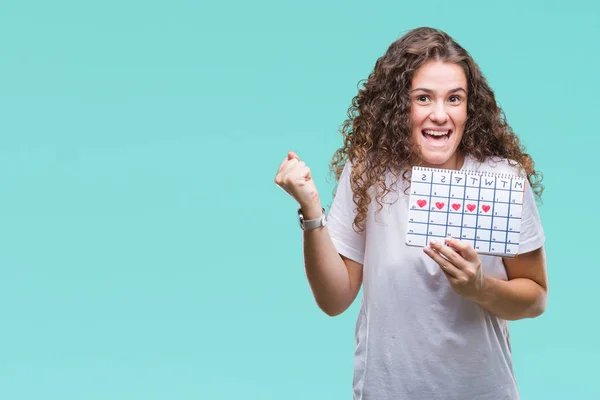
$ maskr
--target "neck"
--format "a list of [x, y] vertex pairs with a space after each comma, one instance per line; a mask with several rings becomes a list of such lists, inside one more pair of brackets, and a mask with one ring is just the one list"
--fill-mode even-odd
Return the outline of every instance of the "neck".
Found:
[[444, 169], [455, 170], [459, 170], [464, 164], [465, 159], [465, 155], [457, 151], [449, 160], [444, 163], [439, 165], [422, 162], [421, 165], [426, 167]]

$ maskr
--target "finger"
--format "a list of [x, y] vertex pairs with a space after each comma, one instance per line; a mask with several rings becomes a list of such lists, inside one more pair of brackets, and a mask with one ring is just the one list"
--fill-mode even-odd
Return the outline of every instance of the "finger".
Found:
[[460, 269], [464, 269], [468, 268], [468, 261], [466, 260], [458, 253], [452, 248], [443, 244], [442, 242], [438, 241], [433, 241], [433, 239], [430, 243], [431, 248], [437, 251], [441, 254], [447, 259], [455, 266]]
[[438, 264], [441, 268], [444, 273], [451, 277], [458, 279], [461, 275], [460, 269], [455, 266], [449, 261], [443, 257], [435, 250], [428, 247], [424, 247], [424, 252]]
[[279, 180], [284, 186], [293, 185], [297, 183], [306, 181], [310, 180], [309, 168], [305, 164], [305, 163], [295, 158], [287, 160], [287, 162], [282, 169], [282, 171], [278, 174]]
[[291, 158], [293, 159], [288, 159], [284, 165], [281, 171], [281, 174], [285, 176], [286, 175], [297, 166], [300, 162], [295, 158]]
[[293, 151], [289, 151], [288, 154], [288, 159], [290, 159], [290, 160], [294, 158], [298, 159], [298, 161], [300, 161], [300, 157], [294, 152]]
[[300, 164], [304, 164], [301, 162], [295, 171], [292, 172], [292, 179], [305, 182], [311, 180], [311, 175], [310, 168], [305, 165], [300, 165]]
[[473, 247], [467, 242], [459, 240], [452, 238], [446, 238], [446, 242], [449, 246], [460, 254], [466, 261], [471, 262], [476, 262], [479, 258], [477, 253]]
[[278, 173], [279, 173], [288, 160], [287, 156], [280, 164], [278, 168], [277, 174]]
[[274, 180], [276, 185], [281, 187], [283, 183], [283, 179], [285, 175], [283, 171], [288, 162], [289, 161], [287, 157], [280, 164]]
[[310, 180], [311, 179], [311, 175], [310, 168], [306, 166], [303, 166], [300, 171], [300, 176], [306, 181]]

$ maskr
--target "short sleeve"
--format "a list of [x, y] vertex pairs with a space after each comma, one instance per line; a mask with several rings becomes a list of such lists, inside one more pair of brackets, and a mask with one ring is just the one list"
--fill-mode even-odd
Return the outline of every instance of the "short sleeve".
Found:
[[353, 228], [353, 224], [356, 213], [356, 206], [353, 200], [353, 195], [350, 180], [351, 164], [348, 160], [345, 165], [339, 180], [337, 190], [330, 210], [328, 216], [328, 220], [327, 224], [330, 237], [338, 253], [359, 263], [364, 265], [365, 241], [365, 233], [364, 229], [361, 233], [356, 233]]
[[536, 203], [533, 191], [527, 179], [525, 179], [525, 185], [522, 216], [520, 235], [519, 253], [523, 254], [537, 249], [543, 246], [545, 239], [545, 235]]

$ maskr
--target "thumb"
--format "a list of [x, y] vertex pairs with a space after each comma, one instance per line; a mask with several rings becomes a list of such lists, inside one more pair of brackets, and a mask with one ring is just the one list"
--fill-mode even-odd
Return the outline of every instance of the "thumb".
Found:
[[306, 172], [306, 173], [304, 177], [306, 181], [310, 181], [312, 179], [312, 175], [310, 169]]
[[289, 151], [288, 154], [288, 160], [290, 160], [294, 158], [296, 158], [299, 162], [300, 160], [300, 159], [298, 155], [292, 151]]

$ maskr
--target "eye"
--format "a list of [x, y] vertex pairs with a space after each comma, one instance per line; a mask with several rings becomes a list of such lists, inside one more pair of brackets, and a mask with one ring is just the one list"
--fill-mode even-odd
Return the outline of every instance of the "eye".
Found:
[[[452, 102], [456, 103], [461, 101], [461, 97], [457, 95], [454, 95], [450, 97], [451, 102]], [[454, 99], [454, 101], [451, 100]]]
[[416, 100], [420, 102], [426, 102], [428, 100], [429, 96], [427, 95], [420, 95], [416, 97]]

